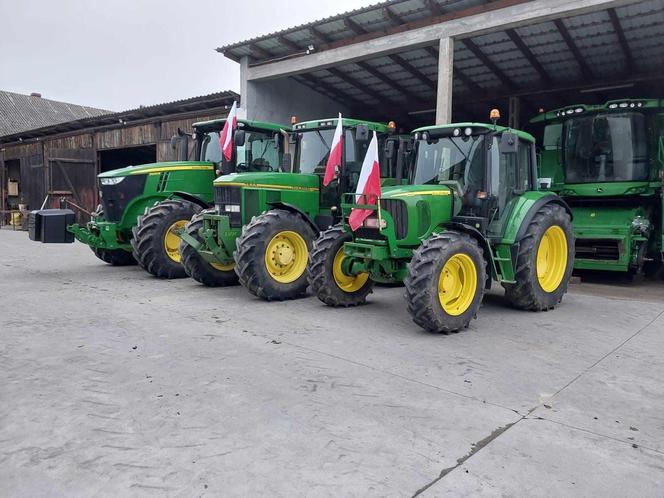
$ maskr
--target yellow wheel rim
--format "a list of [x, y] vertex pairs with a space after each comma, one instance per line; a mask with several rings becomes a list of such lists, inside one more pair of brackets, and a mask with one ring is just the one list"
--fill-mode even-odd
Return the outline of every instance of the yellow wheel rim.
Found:
[[361, 273], [357, 275], [351, 276], [345, 274], [342, 269], [342, 262], [345, 257], [342, 246], [337, 252], [334, 258], [333, 265], [333, 276], [335, 281], [339, 288], [345, 292], [350, 293], [354, 292], [362, 288], [367, 281], [369, 277], [368, 273]]
[[308, 249], [305, 240], [299, 233], [292, 231], [283, 231], [276, 234], [268, 243], [265, 253], [265, 266], [270, 276], [279, 283], [289, 283], [293, 282], [303, 275], [306, 269], [308, 258]]
[[215, 269], [219, 271], [225, 272], [230, 271], [234, 269], [235, 265], [234, 263], [223, 264], [219, 263], [210, 263], [211, 266]]
[[438, 283], [438, 292], [440, 304], [448, 315], [455, 316], [463, 314], [471, 305], [476, 294], [478, 282], [476, 266], [469, 255], [461, 253], [456, 253], [445, 264], [440, 273]]
[[181, 257], [179, 247], [181, 238], [173, 231], [183, 229], [189, 220], [179, 220], [172, 224], [165, 233], [163, 242], [166, 253], [171, 260], [177, 263], [181, 263]]
[[559, 286], [566, 272], [568, 251], [566, 235], [560, 226], [554, 225], [548, 228], [543, 235], [538, 248], [536, 266], [537, 276], [540, 287], [547, 293], [554, 292]]

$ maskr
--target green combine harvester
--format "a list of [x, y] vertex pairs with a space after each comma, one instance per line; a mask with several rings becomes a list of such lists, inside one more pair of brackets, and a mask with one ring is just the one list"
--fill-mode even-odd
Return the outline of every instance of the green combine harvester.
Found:
[[[239, 282], [253, 294], [267, 300], [280, 300], [296, 298], [304, 294], [307, 287], [306, 268], [310, 249], [319, 232], [340, 221], [340, 202], [342, 194], [355, 188], [371, 132], [378, 132], [385, 160], [383, 175], [394, 183], [399, 138], [390, 136], [394, 130], [393, 123], [385, 124], [343, 118], [344, 136], [343, 161], [339, 178], [326, 187], [322, 187], [322, 178], [338, 118], [311, 121], [295, 124], [290, 142], [294, 147], [294, 154], [286, 153], [286, 159], [274, 156], [269, 169], [263, 172], [239, 172], [215, 179], [215, 208], [201, 213], [193, 218], [182, 235], [181, 252], [185, 270], [192, 278], [208, 286], [230, 285]], [[291, 170], [278, 172], [278, 166], [282, 161], [286, 164], [292, 163]]]
[[[186, 276], [180, 262], [178, 230], [196, 213], [212, 205], [213, 197], [212, 183], [216, 175], [215, 168], [220, 160], [219, 133], [225, 123], [224, 119], [193, 124], [198, 161], [166, 162], [127, 167], [102, 173], [98, 176], [101, 204], [92, 215], [92, 220], [83, 226], [74, 223], [74, 212], [68, 209], [50, 209], [32, 212], [30, 218], [30, 239], [46, 242], [72, 242], [76, 239], [90, 247], [96, 256], [105, 262], [116, 266], [140, 263], [149, 272], [159, 277], [177, 278]], [[273, 129], [279, 129], [276, 125], [240, 121], [237, 127], [265, 131], [272, 138]]]
[[[365, 302], [375, 282], [384, 279], [405, 281], [407, 308], [416, 324], [431, 332], [451, 332], [467, 327], [480, 307], [485, 290], [496, 280], [505, 288], [507, 300], [518, 308], [529, 310], [550, 310], [559, 303], [566, 291], [573, 264], [573, 236], [570, 210], [560, 197], [551, 192], [540, 192], [537, 187], [535, 139], [526, 133], [484, 123], [462, 123], [420, 128], [413, 132], [414, 144], [410, 159], [408, 184], [384, 188], [378, 204], [373, 204], [362, 196], [348, 194], [342, 207], [344, 223], [322, 233], [316, 242], [310, 258], [309, 278], [312, 289], [321, 301], [330, 306], [352, 306]], [[354, 233], [349, 229], [348, 218], [353, 207], [375, 211]], [[495, 123], [499, 116], [495, 110], [491, 115]]]
[[664, 209], [663, 185], [664, 165], [664, 99], [628, 99], [610, 101], [603, 105], [574, 105], [540, 114], [530, 122], [543, 127], [543, 149], [541, 153], [540, 177], [572, 207], [576, 240], [575, 269], [605, 270], [635, 274], [642, 272], [662, 274], [664, 235], [662, 216]]

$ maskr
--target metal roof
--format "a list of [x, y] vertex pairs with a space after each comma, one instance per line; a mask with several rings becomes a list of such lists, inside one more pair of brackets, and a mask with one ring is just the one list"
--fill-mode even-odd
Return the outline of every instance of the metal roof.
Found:
[[61, 133], [113, 125], [124, 126], [134, 121], [194, 111], [202, 111], [215, 108], [224, 107], [230, 108], [234, 100], [240, 102], [240, 95], [233, 91], [223, 91], [150, 106], [143, 106], [122, 112], [110, 113], [92, 117], [88, 117], [33, 129], [0, 137], [0, 143], [8, 143]]
[[[408, 28], [410, 24], [418, 23], [431, 24], [451, 16], [463, 16], [491, 10], [498, 5], [504, 5], [506, 0], [389, 0], [361, 8], [248, 40], [219, 47], [217, 51], [238, 62], [243, 56], [249, 56], [252, 62], [264, 62], [303, 54], [311, 44], [319, 51], [335, 46], [359, 35], [383, 35], [386, 30]], [[507, 0], [510, 3], [520, 3], [527, 0]]]
[[[643, 0], [621, 7], [604, 9], [592, 13], [548, 21], [462, 39], [455, 40], [454, 67], [454, 108], [456, 117], [481, 119], [491, 105], [501, 105], [504, 109], [508, 96], [521, 96], [525, 115], [534, 115], [540, 107], [548, 108], [576, 102], [603, 102], [613, 97], [661, 97], [664, 86], [664, 43], [664, 2], [660, 0]], [[435, 105], [438, 65], [438, 46], [429, 46], [360, 61], [351, 62], [292, 76], [296, 80], [336, 100], [349, 104], [356, 114], [368, 118], [389, 119], [422, 113], [421, 119], [431, 121]], [[423, 5], [422, 0], [409, 0], [405, 2], [388, 2], [393, 13], [405, 5]], [[619, 89], [588, 92], [596, 87], [613, 87]], [[359, 17], [359, 11], [353, 11], [353, 17]]]
[[27, 95], [5, 91], [0, 91], [0, 137], [36, 128], [74, 120], [98, 116], [111, 113], [112, 111], [83, 106], [47, 99], [37, 95]]

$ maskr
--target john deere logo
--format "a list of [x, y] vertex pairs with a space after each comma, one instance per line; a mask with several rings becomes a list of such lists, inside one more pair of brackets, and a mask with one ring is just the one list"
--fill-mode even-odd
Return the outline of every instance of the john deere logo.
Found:
[[597, 187], [597, 192], [599, 193], [601, 193], [605, 190], [601, 187]]

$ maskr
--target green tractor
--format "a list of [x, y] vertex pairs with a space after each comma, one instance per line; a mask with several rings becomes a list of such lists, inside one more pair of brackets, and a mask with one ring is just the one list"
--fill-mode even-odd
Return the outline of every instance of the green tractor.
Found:
[[[180, 262], [178, 228], [183, 226], [194, 214], [212, 205], [213, 197], [212, 183], [215, 177], [215, 167], [221, 155], [218, 138], [225, 119], [193, 124], [199, 161], [166, 162], [127, 167], [102, 173], [98, 176], [101, 204], [92, 215], [92, 220], [83, 226], [74, 222], [74, 213], [68, 209], [50, 209], [32, 212], [30, 218], [30, 238], [42, 242], [72, 242], [76, 239], [89, 246], [99, 259], [114, 266], [126, 265], [139, 263], [150, 272], [159, 277], [175, 278], [185, 276]], [[268, 124], [245, 122], [241, 121], [238, 126], [252, 126], [260, 129], [271, 130], [275, 127]]]
[[574, 105], [540, 114], [530, 121], [536, 125], [543, 125], [543, 146], [540, 163], [540, 177], [570, 205], [573, 213], [576, 242], [575, 269], [592, 270], [604, 270], [637, 274], [642, 271], [662, 274], [664, 235], [662, 216], [664, 209], [663, 185], [664, 165], [664, 99], [628, 99], [611, 101], [603, 105]]
[[[405, 282], [407, 308], [416, 324], [431, 332], [452, 332], [467, 327], [481, 305], [484, 292], [495, 281], [501, 283], [511, 304], [525, 310], [550, 310], [559, 303], [566, 291], [573, 264], [573, 236], [570, 210], [562, 199], [550, 192], [541, 192], [537, 190], [535, 140], [530, 134], [489, 124], [462, 123], [419, 128], [413, 132], [413, 147], [409, 153], [408, 184], [384, 188], [377, 204], [357, 194], [348, 194], [342, 206], [344, 223], [321, 233], [310, 256], [309, 279], [312, 290], [323, 303], [332, 306], [352, 306], [364, 303], [375, 282], [387, 278]], [[355, 232], [349, 230], [348, 217], [354, 208], [374, 211]], [[494, 122], [498, 115], [492, 111]]]
[[304, 122], [294, 125], [290, 141], [294, 148], [294, 156], [285, 151], [285, 164], [292, 165], [288, 171], [277, 171], [282, 158], [274, 156], [271, 170], [259, 173], [238, 172], [215, 179], [215, 209], [204, 211], [192, 219], [182, 235], [181, 252], [185, 270], [192, 278], [208, 286], [230, 285], [239, 282], [253, 294], [265, 300], [292, 299], [303, 295], [307, 287], [306, 270], [309, 252], [318, 233], [339, 221], [341, 214], [339, 207], [342, 193], [353, 189], [358, 180], [363, 157], [369, 143], [370, 131], [379, 133], [385, 167], [381, 175], [394, 184], [399, 137], [390, 137], [394, 129], [393, 123], [385, 124], [343, 118], [344, 138], [344, 153], [339, 177], [326, 187], [322, 187], [322, 178], [338, 118]]

